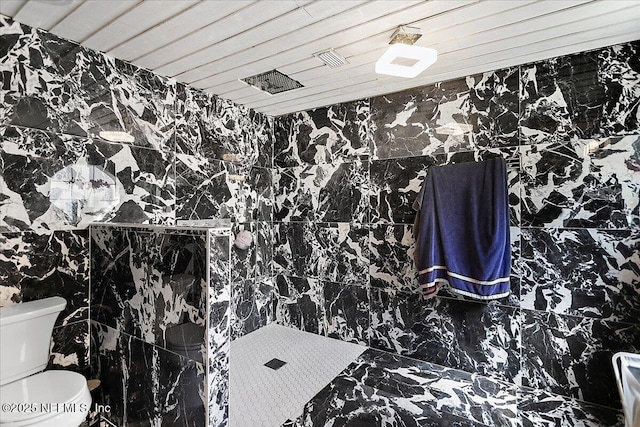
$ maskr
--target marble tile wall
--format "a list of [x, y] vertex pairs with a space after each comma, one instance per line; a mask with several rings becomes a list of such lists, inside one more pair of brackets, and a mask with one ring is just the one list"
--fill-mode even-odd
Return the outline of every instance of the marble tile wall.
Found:
[[[94, 225], [90, 227], [91, 251], [91, 325], [97, 353], [94, 359], [96, 375], [105, 381], [101, 388], [102, 401], [113, 406], [108, 418], [119, 425], [141, 423], [203, 426], [208, 412], [210, 426], [222, 426], [228, 424], [228, 358], [230, 338], [230, 236], [200, 228], [126, 227], [115, 225]], [[139, 407], [126, 405], [136, 401]]]
[[[282, 324], [354, 342], [514, 384], [524, 425], [563, 420], [591, 423], [595, 418], [616, 424], [618, 416], [596, 417], [597, 408], [614, 415], [620, 407], [610, 361], [615, 351], [640, 351], [640, 132], [639, 128], [640, 74], [637, 59], [640, 43], [634, 42], [485, 73], [387, 95], [288, 115], [276, 118], [273, 185], [274, 238], [273, 261], [277, 295], [275, 317]], [[431, 166], [479, 160], [500, 155], [507, 160], [512, 252], [511, 296], [485, 304], [460, 297], [444, 290], [436, 300], [424, 301], [416, 293], [412, 230], [415, 214], [411, 206]], [[537, 407], [559, 409], [548, 416], [535, 413]]]
[[[234, 291], [242, 302], [233, 307], [250, 305], [249, 316], [228, 315], [236, 337], [272, 321], [274, 290], [270, 269], [273, 204], [272, 179], [273, 119], [163, 77], [0, 15], [0, 278], [0, 306], [60, 294], [69, 302], [54, 331], [51, 366], [90, 372], [89, 317], [89, 225], [95, 222], [165, 224], [194, 220], [225, 220], [234, 224], [235, 231], [252, 230], [254, 242], [249, 251], [234, 250]], [[147, 325], [150, 330], [136, 326], [135, 318], [129, 318], [133, 329], [126, 339], [149, 338], [149, 343], [162, 344], [161, 324]], [[114, 328], [113, 318], [106, 315], [97, 321], [100, 328]], [[118, 313], [117, 296], [109, 302]], [[115, 137], [104, 132], [125, 132]], [[154, 354], [152, 347], [142, 350]]]

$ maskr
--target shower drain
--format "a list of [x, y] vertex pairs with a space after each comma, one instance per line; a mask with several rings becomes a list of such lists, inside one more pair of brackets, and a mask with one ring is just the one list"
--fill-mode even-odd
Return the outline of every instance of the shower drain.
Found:
[[274, 358], [264, 364], [264, 366], [268, 367], [274, 370], [277, 370], [286, 364], [288, 362], [285, 362], [276, 358]]

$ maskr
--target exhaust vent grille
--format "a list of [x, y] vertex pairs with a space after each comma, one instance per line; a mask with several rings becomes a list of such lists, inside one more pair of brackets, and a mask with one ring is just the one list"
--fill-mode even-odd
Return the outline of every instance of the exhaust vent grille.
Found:
[[327, 50], [319, 52], [313, 54], [313, 56], [321, 60], [326, 65], [332, 68], [337, 68], [343, 65], [349, 63], [343, 56], [338, 53], [332, 48]]
[[270, 94], [275, 94], [285, 92], [302, 87], [304, 86], [297, 81], [292, 79], [286, 75], [274, 69], [270, 71], [256, 75], [241, 79], [244, 82], [258, 89], [266, 92]]

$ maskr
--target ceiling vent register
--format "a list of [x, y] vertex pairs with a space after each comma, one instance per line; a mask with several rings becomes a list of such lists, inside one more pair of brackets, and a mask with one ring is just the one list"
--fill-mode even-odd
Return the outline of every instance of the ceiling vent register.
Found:
[[297, 81], [292, 79], [288, 76], [274, 69], [270, 71], [245, 78], [241, 79], [244, 82], [262, 91], [272, 94], [276, 94], [296, 89], [304, 86]]

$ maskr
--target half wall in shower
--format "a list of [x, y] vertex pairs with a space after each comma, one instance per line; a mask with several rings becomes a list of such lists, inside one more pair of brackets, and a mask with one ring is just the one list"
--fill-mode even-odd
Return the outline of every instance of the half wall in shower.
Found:
[[143, 425], [225, 426], [228, 420], [228, 376], [230, 285], [230, 228], [178, 227], [98, 224], [90, 226], [91, 278], [91, 345], [92, 365], [101, 383], [97, 396], [98, 403], [108, 406], [109, 411], [97, 415], [117, 425]]

